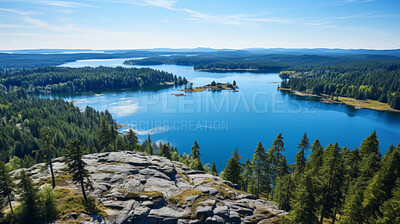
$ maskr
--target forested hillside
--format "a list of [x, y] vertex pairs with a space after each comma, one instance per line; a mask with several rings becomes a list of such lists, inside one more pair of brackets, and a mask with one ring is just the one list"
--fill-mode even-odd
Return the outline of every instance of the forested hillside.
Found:
[[[264, 198], [275, 201], [281, 209], [288, 211], [290, 215], [282, 218], [282, 223], [305, 223], [309, 224], [322, 223], [326, 220], [330, 223], [352, 224], [371, 223], [385, 223], [394, 224], [400, 222], [400, 144], [396, 147], [390, 146], [383, 157], [380, 152], [379, 143], [376, 133], [374, 132], [361, 143], [360, 148], [350, 149], [345, 146], [341, 148], [338, 143], [330, 144], [324, 149], [319, 140], [315, 140], [311, 145], [306, 132], [298, 145], [298, 152], [295, 157], [295, 163], [291, 165], [287, 164], [284, 154], [284, 150], [295, 150], [284, 148], [283, 136], [279, 134], [270, 147], [265, 148], [260, 141], [254, 152], [252, 159], [247, 159], [243, 165], [239, 154], [236, 149], [221, 175], [223, 178], [240, 185], [242, 189]], [[307, 158], [308, 151], [312, 152]]]
[[140, 87], [164, 84], [167, 82], [174, 84], [184, 84], [188, 81], [185, 78], [177, 77], [170, 73], [162, 71], [155, 70], [148, 68], [124, 68], [120, 67], [116, 68], [104, 67], [90, 68], [92, 67], [78, 68], [50, 67], [41, 67], [39, 68], [25, 69], [14, 71], [6, 70], [0, 73], [0, 84], [7, 86], [12, 86], [23, 87], [29, 92], [42, 92], [51, 93], [74, 92], [95, 91], [116, 89]]
[[0, 126], [1, 161], [7, 162], [15, 156], [23, 161], [17, 166], [28, 167], [37, 162], [41, 162], [43, 158], [38, 151], [41, 147], [41, 135], [46, 131], [50, 131], [54, 137], [54, 147], [53, 156], [62, 156], [69, 139], [76, 138], [81, 139], [83, 145], [87, 148], [87, 152], [96, 152], [100, 151], [99, 142], [96, 134], [102, 117], [109, 123], [113, 123], [112, 116], [107, 112], [98, 112], [88, 106], [83, 113], [79, 108], [70, 103], [66, 102], [62, 99], [57, 99], [39, 98], [27, 94], [25, 90], [21, 88], [14, 88], [8, 92], [4, 90], [0, 90], [0, 115], [2, 119]]
[[307, 72], [295, 70], [294, 72], [280, 74], [284, 79], [281, 84], [281, 88], [289, 88], [292, 90], [303, 91], [315, 94], [325, 94], [333, 96], [341, 96], [359, 99], [363, 100], [366, 99], [378, 100], [379, 102], [388, 103], [391, 108], [400, 109], [400, 62], [359, 62], [340, 65], [330, 66], [319, 66]]
[[277, 72], [286, 70], [307, 71], [318, 66], [335, 65], [348, 63], [368, 61], [372, 62], [379, 61], [400, 61], [399, 57], [383, 55], [346, 55], [342, 56], [324, 55], [272, 54], [250, 54], [226, 52], [225, 53], [202, 55], [197, 55], [181, 56], [181, 55], [166, 57], [152, 57], [139, 60], [128, 60], [123, 63], [125, 64], [138, 65], [151, 65], [166, 64], [187, 65], [194, 66], [194, 69], [199, 70], [204, 70], [214, 72], [245, 70], [253, 70], [253, 72]]

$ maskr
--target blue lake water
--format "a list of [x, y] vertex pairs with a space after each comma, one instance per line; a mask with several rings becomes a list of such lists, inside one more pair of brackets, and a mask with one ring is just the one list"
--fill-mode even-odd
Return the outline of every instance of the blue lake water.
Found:
[[[225, 91], [213, 92], [207, 91], [187, 94], [181, 97], [171, 95], [178, 92], [179, 87], [152, 88], [124, 91], [111, 91], [100, 94], [90, 93], [67, 95], [61, 96], [67, 100], [74, 100], [75, 104], [80, 107], [90, 106], [100, 111], [109, 110], [113, 115], [117, 122], [129, 125], [123, 129], [133, 128], [141, 140], [145, 139], [149, 133], [154, 141], [160, 140], [168, 142], [177, 147], [180, 153], [190, 153], [190, 148], [196, 139], [200, 144], [203, 163], [211, 163], [216, 161], [218, 172], [224, 168], [234, 149], [238, 147], [244, 161], [252, 155], [259, 140], [268, 149], [278, 133], [282, 133], [284, 137], [286, 157], [291, 164], [297, 151], [297, 145], [306, 131], [312, 143], [318, 137], [324, 146], [337, 141], [341, 147], [346, 145], [352, 149], [360, 145], [361, 141], [376, 129], [380, 142], [380, 146], [382, 153], [392, 144], [400, 144], [400, 113], [381, 112], [365, 109], [355, 109], [346, 105], [326, 104], [292, 95], [276, 90], [281, 80], [277, 74], [251, 73], [214, 73], [195, 71], [189, 66], [159, 65], [146, 67], [170, 72], [178, 76], [184, 76], [196, 86], [207, 84], [214, 80], [218, 82], [231, 82], [236, 81], [240, 92]], [[116, 66], [133, 67], [121, 64], [126, 59], [109, 59], [107, 60], [84, 60], [63, 64], [69, 67], [98, 66]]]

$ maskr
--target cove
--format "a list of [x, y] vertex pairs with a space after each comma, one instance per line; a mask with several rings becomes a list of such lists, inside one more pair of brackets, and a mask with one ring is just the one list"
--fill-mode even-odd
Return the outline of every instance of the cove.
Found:
[[[184, 92], [185, 96], [174, 96], [181, 87], [164, 87], [111, 91], [101, 93], [87, 93], [55, 95], [69, 101], [73, 100], [75, 105], [83, 108], [89, 106], [101, 111], [109, 110], [119, 124], [128, 124], [122, 130], [130, 128], [134, 129], [142, 141], [149, 133], [153, 141], [166, 141], [177, 147], [180, 153], [190, 153], [190, 148], [195, 140], [199, 141], [203, 164], [215, 161], [219, 172], [224, 168], [234, 149], [238, 147], [243, 162], [252, 155], [259, 140], [268, 149], [279, 132], [283, 134], [286, 151], [284, 153], [289, 163], [293, 163], [294, 157], [298, 150], [297, 145], [306, 131], [311, 143], [318, 137], [324, 147], [330, 143], [338, 142], [340, 147], [346, 146], [352, 149], [360, 145], [363, 139], [376, 130], [380, 143], [380, 148], [383, 154], [390, 145], [400, 143], [400, 113], [375, 111], [367, 109], [355, 109], [347, 105], [329, 104], [320, 103], [313, 100], [279, 91], [277, 87], [281, 80], [276, 73], [215, 73], [196, 71], [190, 66], [164, 65], [135, 67], [148, 67], [173, 73], [175, 75], [185, 77], [196, 86], [201, 86], [215, 81], [223, 83], [236, 81], [239, 88], [239, 92], [225, 90], [212, 92], [208, 91], [192, 93]], [[133, 67], [122, 64], [125, 59], [108, 59], [106, 60], [84, 60], [63, 64], [68, 67], [101, 66], [116, 66]]]

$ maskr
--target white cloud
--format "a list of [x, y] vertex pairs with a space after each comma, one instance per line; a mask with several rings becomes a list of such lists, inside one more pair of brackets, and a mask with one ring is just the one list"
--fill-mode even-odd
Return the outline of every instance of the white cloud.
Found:
[[93, 6], [88, 4], [75, 2], [65, 1], [38, 1], [36, 2], [32, 2], [34, 3], [43, 4], [51, 6], [61, 7], [70, 8], [87, 7], [93, 7]]
[[37, 12], [29, 11], [23, 11], [14, 9], [6, 8], [0, 8], [0, 11], [4, 12], [11, 13], [19, 15], [31, 15], [36, 13]]
[[15, 24], [0, 24], [0, 28], [30, 28], [30, 26], [27, 26]]
[[178, 0], [112, 0], [111, 2], [115, 3], [130, 4], [138, 5], [147, 6], [159, 7], [175, 11], [178, 11], [174, 6], [177, 1]]
[[143, 0], [143, 1], [145, 4], [157, 7], [161, 7], [163, 8], [175, 10], [173, 7], [177, 1], [175, 0]]
[[201, 22], [215, 23], [219, 24], [236, 25], [256, 25], [260, 23], [293, 23], [296, 21], [285, 19], [276, 18], [260, 17], [255, 17], [243, 14], [223, 15], [212, 15], [188, 9], [183, 9], [179, 11], [181, 11], [189, 14], [189, 19], [194, 21]]
[[163, 133], [168, 131], [171, 129], [167, 126], [159, 126], [161, 127], [157, 127], [150, 129], [145, 130], [133, 129], [127, 129], [123, 131], [125, 132], [129, 132], [127, 131], [132, 130], [138, 135], [151, 135]]

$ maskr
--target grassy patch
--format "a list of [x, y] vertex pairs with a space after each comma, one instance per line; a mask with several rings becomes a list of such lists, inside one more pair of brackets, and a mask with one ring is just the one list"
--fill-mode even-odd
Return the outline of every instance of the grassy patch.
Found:
[[129, 193], [125, 196], [128, 198], [136, 198], [140, 196], [140, 194], [136, 192], [127, 192]]
[[118, 192], [122, 194], [126, 194], [128, 192], [124, 189], [118, 189]]
[[[67, 180], [72, 180], [72, 175], [70, 174], [63, 174], [55, 176], [55, 180], [56, 186], [65, 186]], [[50, 177], [46, 177], [48, 178], [41, 178], [37, 184], [39, 186], [46, 184], [51, 184], [52, 182], [52, 178]]]
[[346, 104], [354, 107], [371, 109], [378, 110], [393, 110], [388, 104], [384, 103], [374, 100], [366, 99], [368, 100], [360, 100], [352, 98], [344, 97], [339, 97], [339, 101], [340, 101]]
[[185, 204], [185, 201], [184, 201], [186, 197], [194, 195], [198, 195], [202, 196], [204, 194], [200, 191], [198, 190], [185, 190], [180, 194], [173, 196], [167, 199], [170, 202], [174, 204]]
[[162, 192], [156, 191], [145, 191], [141, 193], [140, 196], [146, 196], [150, 198], [155, 198], [162, 197], [164, 196]]
[[107, 171], [98, 171], [98, 173], [108, 173], [113, 174], [116, 172], [114, 171], [109, 171], [105, 170]]
[[240, 190], [234, 189], [236, 188], [231, 187], [228, 185], [222, 183], [222, 184], [219, 185], [226, 188], [227, 188], [237, 193], [242, 194], [247, 194], [249, 193]]
[[202, 183], [203, 184], [209, 183], [213, 181], [214, 180], [210, 178], [206, 178]]
[[224, 197], [234, 200], [236, 199], [236, 195], [234, 194], [229, 192], [229, 190], [234, 192], [236, 193], [243, 194], [247, 194], [247, 192], [241, 191], [227, 185], [222, 183], [220, 184], [213, 183], [212, 186], [216, 188]]
[[179, 174], [185, 178], [183, 179], [189, 183], [189, 184], [193, 186], [194, 184], [194, 182], [190, 181], [190, 179], [188, 175], [179, 173]]
[[99, 204], [97, 204], [95, 198], [91, 197], [88, 197], [88, 203], [85, 203], [84, 198], [76, 191], [71, 189], [63, 188], [56, 188], [55, 190], [57, 209], [61, 218], [62, 219], [66, 218], [69, 214], [74, 212], [78, 214], [82, 213], [89, 214], [98, 214], [104, 217], [108, 216], [107, 215]]
[[111, 162], [107, 164], [112, 165], [116, 165], [121, 164], [125, 164], [125, 162], [124, 161], [120, 161], [118, 162]]
[[[208, 217], [199, 216], [201, 217], [196, 217], [196, 213], [197, 207], [201, 206], [205, 206], [205, 204], [201, 202], [203, 202], [211, 198], [209, 195], [202, 195], [194, 202], [190, 208], [191, 212], [191, 218], [193, 219], [197, 218], [203, 221]], [[210, 205], [213, 205], [209, 203], [208, 205], [212, 206]]]

